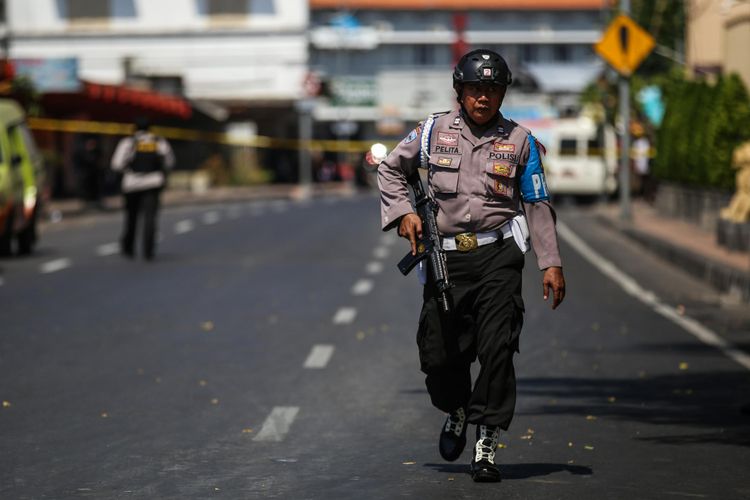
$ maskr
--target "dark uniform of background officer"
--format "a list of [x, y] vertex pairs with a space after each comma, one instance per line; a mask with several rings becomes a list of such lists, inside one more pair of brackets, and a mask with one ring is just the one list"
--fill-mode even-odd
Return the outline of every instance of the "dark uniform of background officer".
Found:
[[[426, 385], [434, 406], [449, 414], [440, 435], [440, 454], [448, 461], [456, 460], [464, 449], [467, 423], [477, 424], [477, 438], [470, 470], [475, 481], [500, 481], [500, 473], [494, 461], [500, 428], [507, 430], [514, 412], [516, 384], [512, 357], [517, 350], [524, 309], [521, 293], [521, 277], [525, 256], [512, 236], [511, 219], [523, 208], [539, 267], [543, 272], [543, 295], [546, 300], [551, 289], [553, 293], [552, 307], [556, 308], [563, 300], [565, 287], [557, 241], [554, 212], [550, 204], [540, 160], [540, 146], [527, 129], [502, 116], [499, 110], [512, 77], [503, 57], [489, 50], [476, 50], [464, 55], [455, 68], [453, 78], [460, 110], [437, 116], [429, 137], [429, 193], [438, 205], [437, 221], [447, 258], [448, 274], [455, 286], [449, 292], [454, 309], [445, 315], [438, 304], [438, 294], [429, 277], [425, 287], [417, 337], [422, 372], [426, 373]], [[423, 227], [409, 200], [406, 180], [420, 165], [421, 124], [378, 166], [378, 180], [381, 193], [382, 228], [387, 230], [397, 227], [399, 235], [409, 239], [413, 254]], [[470, 365], [478, 356], [480, 371], [472, 389]], [[457, 251], [457, 241], [477, 241], [468, 252]]]
[[133, 257], [137, 226], [139, 217], [143, 216], [143, 256], [148, 260], [153, 259], [156, 245], [156, 224], [160, 194], [166, 183], [166, 173], [173, 167], [175, 160], [173, 152], [167, 140], [150, 132], [147, 118], [138, 118], [135, 123], [136, 129], [134, 136], [123, 138], [118, 144], [111, 162], [112, 171], [123, 172], [121, 188], [125, 198], [125, 224], [121, 242], [121, 252], [128, 257]]

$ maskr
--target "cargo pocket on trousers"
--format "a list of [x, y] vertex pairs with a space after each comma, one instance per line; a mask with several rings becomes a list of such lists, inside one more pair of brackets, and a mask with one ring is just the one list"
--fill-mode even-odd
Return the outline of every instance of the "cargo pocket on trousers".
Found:
[[525, 310], [523, 299], [520, 295], [513, 295], [512, 300], [513, 310], [511, 324], [511, 336], [510, 345], [515, 352], [520, 352], [519, 345], [519, 339], [523, 324], [523, 318]]

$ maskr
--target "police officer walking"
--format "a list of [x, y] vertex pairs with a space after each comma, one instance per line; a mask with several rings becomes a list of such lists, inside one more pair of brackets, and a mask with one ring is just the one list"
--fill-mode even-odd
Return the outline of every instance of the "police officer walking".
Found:
[[[412, 254], [416, 254], [423, 227], [409, 200], [407, 181], [417, 171], [423, 157], [428, 158], [428, 192], [438, 207], [437, 224], [446, 258], [448, 274], [454, 286], [448, 292], [451, 302], [450, 312], [444, 312], [428, 269], [417, 336], [421, 368], [433, 405], [448, 414], [439, 439], [439, 453], [447, 461], [457, 460], [465, 447], [468, 423], [476, 424], [476, 439], [470, 473], [477, 482], [494, 482], [502, 479], [494, 458], [500, 430], [507, 430], [515, 411], [516, 389], [513, 355], [518, 349], [524, 310], [520, 284], [529, 234], [541, 272], [544, 300], [552, 293], [552, 309], [556, 308], [564, 298], [565, 288], [555, 226], [555, 213], [550, 204], [541, 162], [540, 146], [529, 130], [503, 116], [499, 110], [513, 77], [504, 59], [494, 51], [479, 49], [465, 54], [454, 68], [453, 83], [461, 109], [432, 115], [417, 127], [378, 165], [383, 231], [398, 227], [398, 234], [410, 241]], [[472, 388], [470, 366], [478, 358], [481, 367]]]
[[121, 188], [125, 199], [125, 224], [121, 242], [121, 253], [128, 257], [133, 257], [136, 234], [139, 217], [143, 216], [143, 255], [145, 259], [152, 260], [155, 252], [156, 223], [160, 194], [166, 183], [166, 173], [173, 167], [175, 160], [172, 149], [166, 139], [155, 135], [149, 131], [149, 121], [145, 118], [137, 118], [135, 124], [136, 130], [133, 136], [124, 138], [118, 143], [111, 162], [112, 171], [123, 172]]

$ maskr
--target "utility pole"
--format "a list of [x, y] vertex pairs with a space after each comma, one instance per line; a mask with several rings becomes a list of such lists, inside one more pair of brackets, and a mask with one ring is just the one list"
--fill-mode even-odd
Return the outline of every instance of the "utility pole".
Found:
[[[621, 74], [619, 77], [619, 92], [620, 114], [622, 125], [621, 150], [619, 179], [620, 193], [620, 203], [621, 211], [620, 218], [624, 221], [628, 221], [632, 220], [632, 216], [630, 190], [630, 83], [629, 76], [625, 76]], [[620, 7], [621, 13], [629, 16], [631, 8], [630, 5], [630, 0], [620, 0]], [[620, 32], [622, 48], [627, 48], [628, 41], [628, 33], [625, 29]]]

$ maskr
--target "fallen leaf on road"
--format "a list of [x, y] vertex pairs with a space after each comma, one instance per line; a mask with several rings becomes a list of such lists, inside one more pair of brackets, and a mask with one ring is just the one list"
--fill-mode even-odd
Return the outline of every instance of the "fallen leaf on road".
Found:
[[688, 363], [683, 361], [679, 363], [679, 369], [685, 371], [683, 370], [687, 370], [689, 368], [689, 364]]
[[206, 321], [201, 324], [201, 327], [204, 331], [209, 332], [214, 330], [214, 323], [211, 321]]
[[678, 305], [676, 308], [678, 314], [680, 315], [684, 315], [686, 310], [684, 305]]
[[568, 460], [568, 462], [566, 463], [570, 464], [574, 464], [574, 460]]
[[590, 445], [586, 445], [585, 444], [584, 449], [590, 451], [594, 450], [594, 447]]
[[529, 440], [533, 439], [533, 435], [527, 435], [529, 434], [520, 436], [520, 439], [525, 440]]
[[413, 465], [417, 463], [413, 461], [412, 461], [408, 461], [401, 463], [404, 465]]
[[358, 331], [356, 334], [356, 339], [362, 341], [366, 336], [366, 335], [364, 331]]
[[2, 401], [2, 407], [5, 408], [9, 408], [13, 405], [8, 401], [4, 401], [6, 400]]
[[109, 416], [110, 415], [106, 412], [102, 412], [100, 415], [101, 418], [108, 418]]
[[244, 434], [252, 433], [254, 432], [253, 429], [249, 428], [245, 428], [240, 431]]
[[607, 398], [607, 400], [609, 403], [613, 403], [616, 402], [616, 397], [612, 396], [611, 396]]
[[201, 380], [200, 379], [199, 384], [201, 387], [205, 387], [207, 385], [207, 381], [203, 380]]
[[215, 398], [211, 399], [211, 404], [214, 405], [218, 405], [219, 401], [219, 399], [218, 398]]
[[453, 481], [456, 480], [452, 477], [449, 477], [448, 480], [449, 481]]
[[568, 447], [573, 447], [573, 443], [572, 442], [568, 442]]
[[592, 421], [597, 419], [597, 417], [592, 415], [587, 415], [586, 418], [586, 420]]
[[503, 443], [498, 443], [497, 448], [499, 449], [503, 449], [507, 448], [507, 445]]
[[592, 331], [599, 331], [600, 327], [599, 323], [593, 323], [591, 326]]

